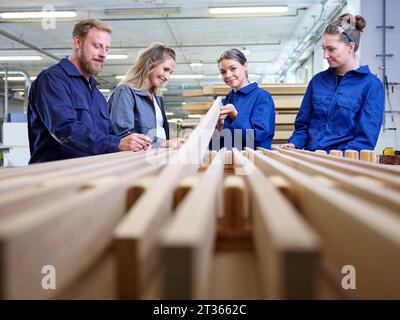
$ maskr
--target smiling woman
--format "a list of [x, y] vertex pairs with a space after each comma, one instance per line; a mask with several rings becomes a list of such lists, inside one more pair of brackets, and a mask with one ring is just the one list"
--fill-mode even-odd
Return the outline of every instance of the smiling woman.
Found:
[[365, 19], [358, 15], [344, 14], [334, 21], [327, 25], [324, 31], [322, 44], [323, 54], [330, 67], [326, 70], [314, 76], [310, 82], [295, 121], [295, 130], [288, 143], [280, 146], [284, 148], [294, 148], [310, 150], [324, 150], [328, 152], [332, 150], [373, 150], [376, 145], [382, 122], [384, 110], [384, 89], [379, 79], [371, 73], [368, 66], [359, 66], [355, 54], [359, 47], [361, 34], [366, 25]]
[[133, 133], [136, 138], [135, 152], [147, 148], [148, 144], [149, 137], [153, 147], [168, 147], [179, 148], [183, 141], [179, 140], [169, 140], [169, 129], [162, 98], [156, 95], [157, 91], [166, 84], [175, 68], [175, 52], [170, 48], [160, 43], [153, 43], [139, 55], [135, 64], [131, 67], [109, 99], [109, 106], [114, 129], [121, 138]]

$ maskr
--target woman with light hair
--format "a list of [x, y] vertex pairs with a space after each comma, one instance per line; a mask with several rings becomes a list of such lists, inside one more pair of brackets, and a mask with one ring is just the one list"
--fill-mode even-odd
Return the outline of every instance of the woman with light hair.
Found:
[[158, 90], [167, 83], [175, 67], [175, 52], [170, 48], [161, 43], [153, 43], [139, 55], [135, 64], [131, 67], [110, 97], [108, 103], [110, 110], [110, 115], [114, 130], [121, 138], [133, 133], [136, 137], [135, 146], [135, 151], [146, 149], [150, 147], [168, 147], [179, 148], [183, 141], [177, 139], [169, 140], [169, 127], [164, 108], [163, 99], [157, 95]]
[[324, 55], [330, 67], [326, 70], [315, 75], [310, 82], [295, 121], [295, 130], [287, 144], [281, 145], [282, 148], [291, 148], [304, 149], [312, 151], [319, 150], [371, 150], [375, 148], [383, 118], [384, 106], [384, 90], [381, 81], [371, 73], [367, 65], [360, 66], [355, 55], [359, 47], [361, 34], [366, 25], [365, 19], [358, 15], [345, 14], [326, 26], [323, 34], [322, 47]]

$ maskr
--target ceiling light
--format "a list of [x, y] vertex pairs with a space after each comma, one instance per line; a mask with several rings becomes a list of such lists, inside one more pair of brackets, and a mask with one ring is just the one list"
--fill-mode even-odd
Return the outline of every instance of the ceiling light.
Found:
[[165, 115], [168, 116], [172, 116], [175, 114], [172, 112], [166, 112]]
[[[21, 81], [25, 81], [25, 77], [19, 76], [11, 76], [7, 77], [7, 80], [10, 81], [16, 81], [14, 82]], [[33, 76], [29, 78], [31, 79], [29, 80], [33, 81], [38, 77]], [[3, 77], [3, 80], [5, 80], [5, 77]]]
[[142, 15], [149, 14], [165, 15], [166, 14], [177, 14], [181, 12], [181, 11], [180, 7], [138, 7], [136, 8], [128, 8], [108, 9], [104, 9], [104, 15], [117, 16]]
[[48, 10], [50, 11], [25, 12], [6, 12], [0, 13], [0, 17], [4, 19], [28, 19], [53, 18], [72, 18], [77, 16], [76, 12], [72, 11], [54, 11]]
[[111, 90], [109, 89], [100, 89], [98, 90], [102, 93], [110, 93]]
[[117, 55], [109, 54], [108, 56], [107, 54], [106, 60], [111, 60], [126, 59], [128, 58], [128, 55], [124, 54]]
[[27, 61], [42, 60], [42, 56], [0, 56], [0, 61]]
[[185, 75], [172, 75], [171, 74], [170, 79], [200, 79], [205, 77], [204, 75], [200, 74], [189, 74]]
[[197, 119], [201, 119], [202, 116], [199, 114], [191, 114], [187, 116], [189, 117], [187, 118]]
[[209, 9], [209, 13], [212, 14], [222, 14], [220, 15], [227, 14], [239, 15], [250, 14], [279, 14], [288, 12], [288, 7], [286, 6], [258, 6], [254, 7], [210, 7]]
[[201, 67], [204, 65], [201, 63], [191, 63], [190, 66], [193, 67]]
[[249, 55], [251, 52], [251, 51], [247, 49], [242, 49], [244, 50], [240, 50], [245, 56]]
[[119, 76], [115, 76], [115, 79], [121, 80], [126, 76], [122, 75], [117, 75]]

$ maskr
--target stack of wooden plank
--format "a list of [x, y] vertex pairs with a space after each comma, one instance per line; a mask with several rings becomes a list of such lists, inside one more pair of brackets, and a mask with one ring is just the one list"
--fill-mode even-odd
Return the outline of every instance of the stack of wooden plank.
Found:
[[[0, 298], [5, 299], [164, 299], [325, 299], [400, 299], [400, 170], [394, 167], [326, 154], [294, 150], [225, 150], [209, 152], [207, 146], [218, 117], [220, 101], [216, 102], [180, 150], [152, 150], [136, 153], [127, 152], [47, 163], [23, 168], [9, 168], [0, 171]], [[45, 285], [53, 282], [46, 270], [54, 270], [54, 287]]]
[[[294, 122], [302, 100], [306, 90], [307, 86], [300, 84], [261, 84], [260, 87], [269, 92], [272, 96], [274, 100], [276, 113], [276, 129], [273, 143], [277, 144], [286, 142], [291, 135], [294, 129]], [[185, 91], [183, 94], [184, 97], [207, 97], [226, 96], [230, 89], [226, 86], [222, 85], [214, 85], [212, 86], [207, 86], [200, 90]], [[203, 102], [191, 102], [184, 105], [183, 109], [191, 113], [204, 114], [208, 111], [212, 104], [212, 101], [205, 101]]]

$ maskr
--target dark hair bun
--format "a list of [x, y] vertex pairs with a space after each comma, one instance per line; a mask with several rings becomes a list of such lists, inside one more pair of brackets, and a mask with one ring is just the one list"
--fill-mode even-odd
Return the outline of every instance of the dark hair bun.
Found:
[[357, 27], [355, 28], [361, 32], [363, 31], [363, 30], [366, 26], [366, 21], [362, 16], [358, 15], [355, 16], [356, 23], [355, 27]]

